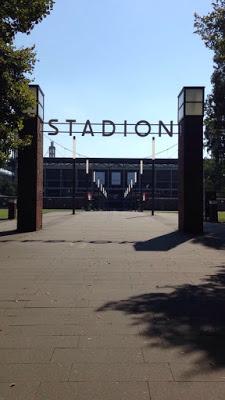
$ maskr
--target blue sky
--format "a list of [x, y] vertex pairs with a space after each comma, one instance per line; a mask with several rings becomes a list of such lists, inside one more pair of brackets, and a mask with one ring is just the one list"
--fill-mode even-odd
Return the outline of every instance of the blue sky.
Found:
[[[177, 120], [177, 95], [183, 86], [206, 86], [206, 93], [210, 92], [210, 78], [213, 66], [212, 59], [213, 54], [206, 48], [198, 35], [193, 34], [194, 11], [202, 15], [211, 11], [211, 1], [207, 0], [153, 0], [56, 0], [53, 12], [37, 26], [29, 36], [18, 35], [16, 43], [18, 47], [35, 44], [38, 60], [34, 72], [34, 83], [39, 84], [45, 94], [45, 120], [56, 118], [63, 122], [67, 118], [73, 118], [82, 123], [88, 119], [94, 122], [100, 122], [104, 119], [110, 119], [116, 122], [146, 120], [153, 123], [162, 120], [166, 123]], [[134, 135], [125, 138], [117, 135], [108, 138], [77, 135], [77, 152], [88, 157], [151, 157], [151, 137], [141, 138]], [[173, 138], [163, 136], [160, 138], [156, 137], [156, 152], [159, 157], [177, 157], [177, 136]], [[70, 156], [71, 152], [65, 149], [72, 149], [72, 139], [66, 133], [52, 137], [45, 135], [44, 155], [46, 154], [49, 142], [53, 138], [60, 145], [56, 145], [56, 156]]]

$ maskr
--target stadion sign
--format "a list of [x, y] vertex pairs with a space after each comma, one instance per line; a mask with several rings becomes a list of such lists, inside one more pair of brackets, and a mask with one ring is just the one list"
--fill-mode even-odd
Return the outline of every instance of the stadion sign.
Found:
[[[160, 120], [156, 125], [156, 123], [151, 123], [146, 120], [141, 120], [136, 123], [129, 123], [125, 120], [123, 123], [116, 123], [110, 120], [104, 120], [100, 123], [94, 123], [87, 119], [84, 123], [80, 123], [73, 119], [66, 119], [65, 122], [61, 122], [57, 119], [51, 119], [46, 123], [51, 129], [51, 131], [45, 130], [49, 135], [56, 135], [60, 133], [67, 133], [71, 136], [76, 133], [79, 133], [83, 136], [88, 135], [95, 136], [95, 134], [100, 134], [105, 137], [109, 137], [115, 134], [120, 134], [126, 137], [127, 135], [131, 134], [135, 134], [141, 137], [145, 137], [151, 134], [160, 136], [166, 134], [171, 137], [175, 134], [178, 132], [174, 132], [174, 127], [177, 127], [177, 124], [174, 124], [172, 120], [169, 124], [167, 124]], [[67, 130], [61, 127], [63, 126], [68, 126]]]

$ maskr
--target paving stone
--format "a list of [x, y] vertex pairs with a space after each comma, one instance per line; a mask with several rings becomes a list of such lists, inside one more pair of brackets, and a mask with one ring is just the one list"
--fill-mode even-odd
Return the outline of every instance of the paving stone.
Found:
[[53, 349], [33, 349], [20, 349], [16, 348], [12, 349], [6, 348], [4, 349], [0, 349], [0, 357], [1, 363], [34, 363], [49, 362], [51, 358], [53, 353]]
[[147, 383], [135, 382], [137, 383], [113, 382], [101, 383], [97, 382], [93, 384], [93, 382], [64, 382], [62, 383], [42, 383], [39, 388], [35, 397], [35, 400], [63, 400], [61, 399], [70, 400], [138, 400], [150, 400], [148, 387]]
[[93, 364], [95, 363], [90, 364], [84, 363], [82, 364], [74, 363], [71, 372], [69, 380], [72, 381], [112, 381], [127, 382], [150, 381], [164, 381], [162, 382], [174, 381], [168, 364], [164, 363], [152, 363], [150, 364], [144, 363], [134, 364], [136, 363], [125, 364], [127, 363], [119, 364], [109, 364], [105, 363]]
[[168, 382], [165, 386], [159, 383], [151, 382], [149, 384], [150, 388], [151, 400], [205, 400], [224, 400], [225, 392], [225, 383], [217, 382]]
[[71, 365], [66, 365], [49, 363], [35, 364], [29, 363], [31, 364], [0, 364], [0, 382], [16, 382], [20, 381], [27, 382], [36, 381], [34, 382], [45, 381], [67, 381], [69, 376], [69, 372], [71, 368]]
[[65, 362], [74, 363], [120, 363], [139, 363], [137, 362], [143, 363], [143, 355], [141, 350], [135, 349], [118, 349], [101, 349], [97, 348], [93, 349], [86, 348], [80, 349], [76, 349], [72, 348], [68, 349], [58, 349], [56, 348], [53, 354], [52, 359], [53, 362], [58, 362], [67, 363]]
[[93, 382], [79, 382], [77, 383], [78, 397], [79, 400], [140, 400], [150, 400], [148, 387], [147, 383], [141, 382], [112, 382], [102, 383], [98, 382], [93, 384]]
[[88, 321], [85, 323], [79, 324], [55, 324], [19, 325], [9, 325], [4, 328], [2, 333], [10, 335], [37, 336], [57, 336], [61, 335], [65, 336], [78, 335], [99, 335], [118, 334], [133, 335], [140, 332], [138, 326], [120, 324], [121, 325], [112, 324], [111, 322], [105, 323], [99, 320], [98, 319], [94, 325], [93, 322]]
[[80, 399], [78, 392], [77, 383], [73, 382], [57, 382], [51, 383], [53, 382], [49, 383], [41, 383], [41, 384], [38, 389], [35, 397], [34, 400], [76, 400]]
[[68, 296], [68, 298], [65, 298], [65, 296], [52, 296], [48, 295], [47, 298], [38, 299], [34, 297], [28, 302], [24, 302], [24, 308], [28, 309], [41, 308], [52, 308], [50, 309], [57, 308], [65, 309], [68, 308], [85, 308], [89, 307], [89, 301], [86, 299], [79, 299], [74, 297]]
[[15, 382], [1, 383], [0, 381], [0, 400], [35, 400], [36, 396], [35, 398], [37, 392], [40, 385], [40, 383], [38, 382], [33, 382], [29, 383], [25, 382]]
[[143, 337], [139, 335], [125, 335], [113, 334], [115, 335], [110, 334], [110, 335], [88, 336], [80, 336], [79, 343], [79, 347], [82, 348], [135, 348], [139, 348], [143, 346], [147, 346], [149, 343], [149, 341]]
[[16, 335], [10, 336], [12, 335], [0, 335], [0, 351], [5, 348], [10, 349], [16, 349], [21, 348], [25, 349], [29, 348], [48, 349], [48, 348], [53, 350], [55, 347], [62, 348], [74, 347], [78, 347], [79, 336], [62, 336], [64, 335], [58, 336], [54, 335], [48, 336], [35, 336], [37, 335], [29, 336], [21, 336], [17, 337]]

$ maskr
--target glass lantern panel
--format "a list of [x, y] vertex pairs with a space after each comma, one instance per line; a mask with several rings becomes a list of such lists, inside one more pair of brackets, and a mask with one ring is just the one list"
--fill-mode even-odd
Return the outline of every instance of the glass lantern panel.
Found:
[[178, 99], [178, 108], [179, 108], [183, 105], [184, 101], [184, 91], [182, 91], [179, 96]]
[[203, 89], [195, 88], [189, 88], [191, 89], [186, 89], [186, 102], [203, 102]]
[[41, 120], [44, 121], [44, 110], [41, 104], [39, 102], [38, 107], [38, 115]]
[[42, 106], [43, 108], [44, 106], [44, 97], [41, 91], [39, 89], [38, 94], [38, 101]]
[[178, 121], [180, 121], [184, 116], [184, 105], [179, 109], [178, 114]]
[[201, 103], [186, 103], [186, 113], [184, 113], [188, 116], [197, 115], [202, 116], [203, 114], [203, 104]]
[[32, 116], [32, 117], [37, 115], [37, 87], [33, 86], [31, 86], [29, 87], [32, 94], [34, 98], [34, 104], [33, 106], [28, 108], [27, 111], [30, 116]]

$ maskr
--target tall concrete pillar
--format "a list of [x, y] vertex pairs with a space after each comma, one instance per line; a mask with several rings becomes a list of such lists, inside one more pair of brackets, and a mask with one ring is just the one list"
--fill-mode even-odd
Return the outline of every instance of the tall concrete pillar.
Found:
[[178, 164], [179, 188], [178, 198], [179, 210], [179, 230], [186, 233], [197, 234], [203, 233], [203, 125], [204, 103], [204, 87], [184, 87], [178, 97], [179, 146], [178, 153], [179, 153]]
[[20, 232], [27, 232], [36, 231], [42, 228], [43, 189], [43, 136], [44, 104], [44, 96], [39, 86], [37, 85], [31, 85], [31, 89], [34, 93], [36, 101], [35, 108], [31, 112], [31, 116], [25, 121], [23, 130], [21, 133], [21, 137], [28, 135], [30, 135], [32, 139], [31, 145], [20, 149], [18, 153], [18, 190], [17, 213], [17, 230]]

